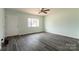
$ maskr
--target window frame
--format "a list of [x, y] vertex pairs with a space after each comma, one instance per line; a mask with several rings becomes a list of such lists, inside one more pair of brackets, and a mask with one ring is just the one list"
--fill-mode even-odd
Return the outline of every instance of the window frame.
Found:
[[39, 27], [39, 18], [29, 18], [26, 20], [28, 20], [27, 24], [28, 22], [27, 26], [30, 27]]

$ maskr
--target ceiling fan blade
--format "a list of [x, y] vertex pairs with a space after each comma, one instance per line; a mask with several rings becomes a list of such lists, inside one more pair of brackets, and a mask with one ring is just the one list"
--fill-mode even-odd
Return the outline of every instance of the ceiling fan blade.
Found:
[[43, 13], [47, 14], [47, 12], [43, 11]]
[[44, 8], [40, 9], [43, 10], [44, 10]]
[[39, 13], [39, 14], [42, 13], [47, 14], [46, 10], [47, 11], [50, 11], [50, 9], [41, 8], [41, 9]]
[[45, 9], [47, 10], [43, 10], [46, 11], [50, 11], [50, 9]]

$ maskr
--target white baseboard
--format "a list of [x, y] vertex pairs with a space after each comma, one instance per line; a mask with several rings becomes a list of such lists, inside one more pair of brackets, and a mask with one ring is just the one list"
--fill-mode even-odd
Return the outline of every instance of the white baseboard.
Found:
[[[52, 33], [55, 34], [68, 37], [76, 39], [79, 39], [78, 37], [72, 36], [67, 35], [59, 33]], [[47, 33], [51, 33], [53, 32], [49, 32]]]

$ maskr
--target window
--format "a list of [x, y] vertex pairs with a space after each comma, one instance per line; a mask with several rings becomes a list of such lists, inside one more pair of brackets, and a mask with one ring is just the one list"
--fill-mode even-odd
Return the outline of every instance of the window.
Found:
[[39, 19], [35, 18], [28, 18], [28, 27], [39, 27]]

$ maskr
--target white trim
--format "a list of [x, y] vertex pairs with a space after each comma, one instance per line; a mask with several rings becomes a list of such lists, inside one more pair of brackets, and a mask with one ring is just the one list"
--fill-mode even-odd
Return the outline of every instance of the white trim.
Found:
[[[55, 34], [68, 37], [71, 38], [78, 39], [79, 41], [79, 38], [77, 37], [75, 37], [63, 34], [59, 33], [52, 33]], [[47, 33], [51, 33], [53, 32], [49, 32]]]

